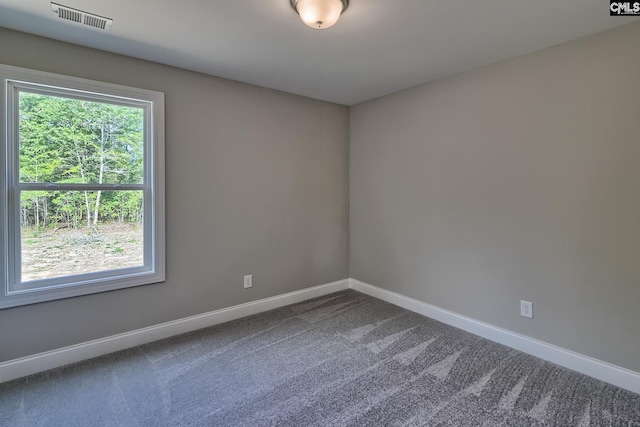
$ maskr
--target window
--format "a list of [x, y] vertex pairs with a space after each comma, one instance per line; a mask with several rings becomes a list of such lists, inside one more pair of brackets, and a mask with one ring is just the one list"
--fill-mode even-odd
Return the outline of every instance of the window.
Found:
[[13, 67], [0, 65], [2, 107], [2, 142], [0, 148], [0, 224], [2, 231], [0, 251], [0, 308], [10, 307], [164, 281], [164, 97], [161, 93]]

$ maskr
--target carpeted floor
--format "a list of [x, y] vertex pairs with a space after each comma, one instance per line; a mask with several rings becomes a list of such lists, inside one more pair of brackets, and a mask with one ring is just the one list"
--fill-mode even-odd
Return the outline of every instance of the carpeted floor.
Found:
[[315, 425], [383, 426], [394, 425], [421, 426], [640, 426], [640, 395], [631, 393], [353, 291], [346, 291], [139, 347], [0, 385], [0, 426], [212, 426]]

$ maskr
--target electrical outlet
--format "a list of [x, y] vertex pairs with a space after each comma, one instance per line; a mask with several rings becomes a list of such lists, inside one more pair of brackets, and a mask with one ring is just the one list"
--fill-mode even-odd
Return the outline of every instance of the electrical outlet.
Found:
[[522, 317], [533, 318], [533, 303], [528, 301], [521, 300], [520, 303], [520, 313]]
[[244, 278], [244, 288], [251, 288], [252, 286], [252, 275], [245, 275]]

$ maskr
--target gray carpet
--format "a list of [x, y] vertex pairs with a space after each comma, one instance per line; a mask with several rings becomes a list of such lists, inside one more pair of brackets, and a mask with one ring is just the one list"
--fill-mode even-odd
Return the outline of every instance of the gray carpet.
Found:
[[353, 291], [346, 291], [139, 347], [0, 385], [0, 426], [262, 426], [266, 425], [409, 426], [640, 426], [640, 395], [631, 393]]

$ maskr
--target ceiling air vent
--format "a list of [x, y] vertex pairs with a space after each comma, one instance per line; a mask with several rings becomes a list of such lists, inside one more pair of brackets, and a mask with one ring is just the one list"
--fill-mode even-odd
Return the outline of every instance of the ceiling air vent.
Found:
[[85, 12], [55, 3], [51, 3], [52, 14], [58, 18], [67, 21], [72, 22], [95, 29], [103, 31], [110, 31], [113, 20], [108, 18], [103, 17]]

